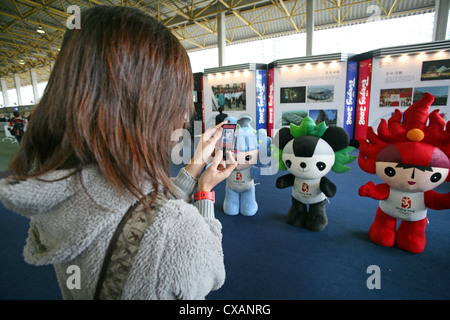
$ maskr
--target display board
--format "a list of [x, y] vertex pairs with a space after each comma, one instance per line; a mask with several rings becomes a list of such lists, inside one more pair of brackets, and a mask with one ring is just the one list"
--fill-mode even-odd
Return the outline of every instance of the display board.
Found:
[[356, 108], [355, 119], [354, 138], [357, 139], [365, 138], [369, 120], [370, 98], [371, 87], [372, 81], [372, 66], [373, 64], [372, 59], [366, 59], [359, 62], [358, 67], [357, 107]]
[[[396, 109], [404, 111], [413, 103], [417, 101], [423, 96], [424, 92], [428, 92], [434, 95], [435, 100], [429, 111], [440, 109], [440, 114], [446, 122], [450, 120], [450, 102], [448, 98], [450, 83], [450, 53], [445, 49], [450, 50], [450, 41], [444, 41], [427, 45], [417, 45], [383, 49], [375, 52], [373, 58], [360, 61], [359, 66], [357, 108], [355, 130], [355, 139], [365, 138], [367, 126], [371, 126], [376, 130], [382, 118], [389, 119]], [[396, 53], [391, 55], [390, 51]]]
[[344, 122], [344, 111], [346, 102], [347, 72], [347, 66], [346, 55], [344, 61], [341, 54], [305, 57], [296, 59], [280, 60], [269, 66], [268, 76], [269, 80], [268, 105], [269, 134], [273, 136], [274, 132], [293, 123], [299, 125], [306, 116], [313, 118], [318, 123], [325, 121], [328, 126], [336, 125], [343, 128]]
[[216, 116], [219, 114], [218, 109], [221, 104], [224, 108], [223, 113], [236, 118], [246, 115], [252, 116], [253, 121], [252, 126], [256, 129], [267, 129], [267, 65], [259, 64], [242, 64], [244, 65], [229, 66], [210, 69], [205, 69], [203, 80], [203, 97], [202, 101], [203, 105], [203, 128], [206, 130], [215, 125]]
[[346, 86], [345, 99], [344, 118], [343, 127], [349, 135], [351, 140], [354, 136], [355, 123], [356, 111], [356, 95], [358, 87], [357, 78], [358, 80], [358, 69], [359, 63], [356, 61], [347, 61], [347, 75]]

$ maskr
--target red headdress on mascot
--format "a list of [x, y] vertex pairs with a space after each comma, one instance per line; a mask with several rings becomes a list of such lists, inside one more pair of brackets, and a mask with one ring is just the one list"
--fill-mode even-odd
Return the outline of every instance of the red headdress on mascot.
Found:
[[[370, 226], [369, 234], [372, 241], [382, 246], [392, 246], [396, 243], [398, 247], [410, 252], [419, 253], [423, 251], [425, 246], [425, 230], [427, 218], [427, 208], [438, 210], [450, 208], [450, 193], [440, 194], [432, 190], [445, 181], [450, 181], [450, 121], [445, 131], [445, 122], [439, 114], [439, 110], [428, 113], [430, 107], [435, 99], [431, 94], [425, 93], [422, 99], [410, 106], [403, 114], [400, 110], [396, 110], [393, 116], [386, 122], [383, 118], [378, 127], [376, 134], [371, 126], [367, 131], [367, 139], [360, 140], [360, 152], [358, 162], [361, 169], [369, 173], [376, 174], [386, 183], [375, 185], [371, 182], [364, 185], [359, 189], [359, 195], [370, 197], [380, 201], [374, 223]], [[397, 231], [396, 229], [397, 218], [402, 221]]]

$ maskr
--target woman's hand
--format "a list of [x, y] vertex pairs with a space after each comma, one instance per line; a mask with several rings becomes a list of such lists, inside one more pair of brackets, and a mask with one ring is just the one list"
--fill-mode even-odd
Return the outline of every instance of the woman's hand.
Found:
[[198, 183], [198, 191], [205, 191], [209, 192], [218, 184], [227, 178], [237, 166], [238, 164], [234, 157], [232, 152], [228, 149], [228, 158], [230, 162], [227, 168], [223, 159], [223, 150], [218, 150], [215, 155], [213, 163], [211, 165], [201, 176]]
[[206, 165], [211, 162], [214, 156], [215, 150], [219, 149], [217, 145], [222, 136], [223, 130], [222, 125], [228, 122], [225, 121], [207, 130], [202, 136], [197, 147], [193, 157], [190, 162], [184, 169], [194, 177], [198, 178], [201, 172]]

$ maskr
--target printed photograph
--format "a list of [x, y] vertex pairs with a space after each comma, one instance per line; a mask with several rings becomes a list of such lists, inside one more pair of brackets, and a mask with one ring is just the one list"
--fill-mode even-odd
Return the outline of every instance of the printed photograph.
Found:
[[444, 60], [424, 61], [422, 65], [421, 80], [422, 81], [437, 80], [441, 80], [450, 79], [450, 59], [446, 59]]
[[282, 126], [288, 126], [292, 123], [299, 126], [303, 119], [308, 116], [308, 111], [306, 110], [292, 110], [290, 111], [286, 111], [282, 113]]
[[392, 89], [384, 89], [380, 90], [380, 98], [379, 107], [408, 107], [411, 105], [413, 88], [394, 88]]
[[224, 111], [246, 111], [246, 83], [229, 83], [231, 84], [226, 84], [214, 86], [211, 87], [213, 92], [213, 96], [212, 111], [217, 111], [220, 106], [224, 106]]
[[322, 109], [318, 110], [310, 110], [309, 112], [309, 116], [315, 121], [316, 125], [322, 122], [325, 122], [327, 126], [333, 126], [337, 125], [337, 109]]
[[306, 102], [306, 87], [302, 86], [304, 87], [292, 87], [280, 88], [280, 103], [302, 103]]
[[307, 90], [307, 102], [310, 103], [314, 103], [333, 102], [334, 100], [334, 85], [323, 85], [321, 86], [309, 86]]
[[433, 87], [420, 87], [414, 88], [414, 90], [413, 103], [421, 99], [422, 98], [424, 93], [426, 92], [431, 93], [434, 97], [434, 101], [432, 105], [433, 106], [447, 106], [448, 100], [448, 94], [449, 86], [437, 86]]

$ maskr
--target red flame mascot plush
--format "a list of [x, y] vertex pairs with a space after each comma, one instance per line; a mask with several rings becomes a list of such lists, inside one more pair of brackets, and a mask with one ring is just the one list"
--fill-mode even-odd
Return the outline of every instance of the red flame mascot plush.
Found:
[[[383, 119], [378, 127], [376, 134], [371, 126], [367, 131], [367, 139], [360, 140], [360, 152], [358, 161], [360, 168], [366, 172], [378, 175], [385, 183], [376, 185], [371, 181], [359, 188], [359, 195], [373, 198], [380, 201], [374, 221], [369, 230], [370, 239], [377, 244], [384, 246], [392, 246], [396, 243], [399, 248], [414, 253], [421, 253], [425, 247], [425, 230], [427, 222], [427, 208], [438, 210], [450, 208], [450, 193], [440, 194], [432, 190], [445, 181], [450, 181], [449, 171], [450, 165], [450, 121], [444, 131], [445, 122], [436, 110], [428, 114], [429, 108], [435, 99], [430, 93], [425, 93], [422, 99], [413, 104], [404, 112], [402, 121], [402, 112], [398, 109], [387, 122]], [[397, 219], [402, 220], [397, 231], [396, 229]]]

